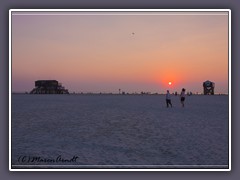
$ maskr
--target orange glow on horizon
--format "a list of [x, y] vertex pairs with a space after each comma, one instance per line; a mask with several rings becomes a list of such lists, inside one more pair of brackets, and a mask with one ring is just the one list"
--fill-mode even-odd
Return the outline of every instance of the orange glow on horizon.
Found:
[[[16, 91], [25, 91], [32, 88], [34, 80], [39, 79], [55, 79], [60, 81], [71, 90], [78, 91], [82, 91], [86, 90], [93, 91], [98, 91], [105, 89], [112, 92], [120, 86], [127, 91], [150, 91], [154, 92], [158, 91], [165, 92], [168, 88], [171, 92], [176, 91], [180, 91], [183, 87], [189, 90], [202, 91], [202, 81], [210, 80], [216, 83], [216, 90], [224, 93], [228, 91], [228, 16], [169, 16], [165, 16], [63, 16], [31, 16], [14, 16], [12, 20], [12, 67], [13, 89]], [[133, 30], [135, 34], [133, 39], [131, 34]]]

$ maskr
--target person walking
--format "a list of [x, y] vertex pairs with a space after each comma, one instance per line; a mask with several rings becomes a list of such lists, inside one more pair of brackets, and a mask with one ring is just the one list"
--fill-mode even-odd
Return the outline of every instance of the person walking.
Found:
[[169, 105], [172, 107], [171, 98], [171, 94], [170, 96], [169, 90], [167, 90], [166, 99], [166, 104], [168, 109]]
[[183, 87], [180, 95], [180, 99], [182, 106], [183, 107], [184, 107], [185, 95], [185, 89]]

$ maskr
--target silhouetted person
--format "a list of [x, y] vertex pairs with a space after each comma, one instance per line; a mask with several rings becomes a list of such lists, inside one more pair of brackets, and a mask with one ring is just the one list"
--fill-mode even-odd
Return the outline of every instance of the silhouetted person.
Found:
[[172, 107], [171, 98], [171, 94], [170, 96], [169, 90], [167, 90], [166, 99], [166, 104], [168, 108], [170, 104], [171, 108]]
[[182, 107], [184, 107], [185, 95], [185, 89], [183, 88], [180, 95], [180, 99], [181, 101]]

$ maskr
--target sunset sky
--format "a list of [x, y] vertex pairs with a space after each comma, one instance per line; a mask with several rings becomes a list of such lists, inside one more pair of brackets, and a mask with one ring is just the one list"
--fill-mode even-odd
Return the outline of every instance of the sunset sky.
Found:
[[155, 93], [161, 93], [167, 90], [180, 92], [183, 87], [189, 91], [203, 93], [202, 83], [207, 80], [215, 82], [215, 93], [228, 93], [228, 12], [222, 12], [12, 12], [12, 92], [30, 92], [34, 87], [34, 81], [47, 79], [58, 80], [71, 92], [109, 92], [118, 93], [119, 89], [129, 93], [145, 91]]

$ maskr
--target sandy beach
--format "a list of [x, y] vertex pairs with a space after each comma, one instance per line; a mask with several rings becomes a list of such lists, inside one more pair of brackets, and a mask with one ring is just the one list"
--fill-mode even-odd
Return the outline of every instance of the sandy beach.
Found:
[[173, 108], [166, 108], [165, 95], [44, 95], [12, 94], [12, 112], [11, 125], [12, 135], [11, 139], [12, 155], [12, 168], [90, 168], [182, 168], [228, 168], [228, 148], [229, 120], [228, 99], [228, 95], [221, 95], [207, 96], [199, 95], [187, 96], [184, 109], [181, 107], [179, 96], [172, 96]]

